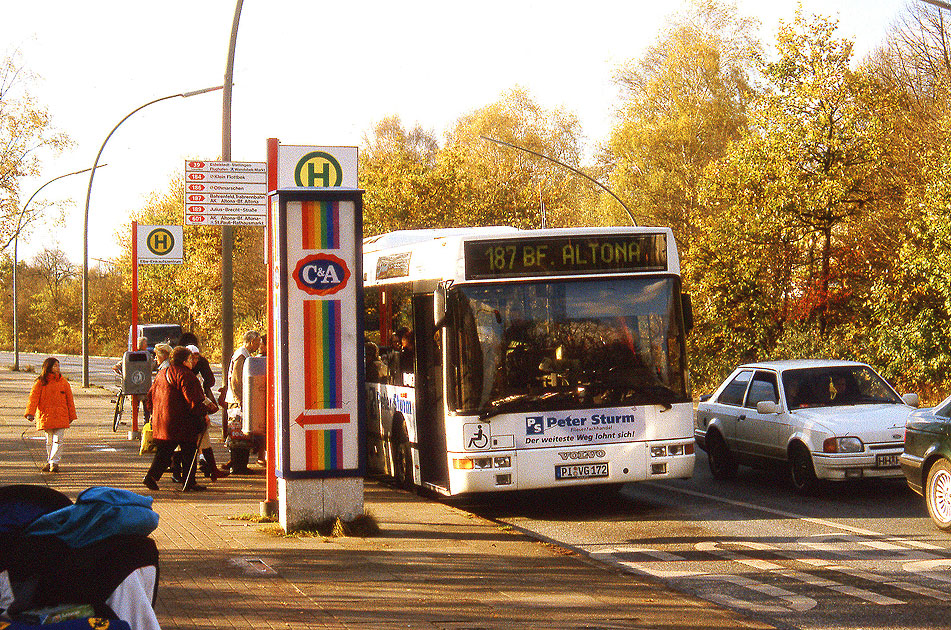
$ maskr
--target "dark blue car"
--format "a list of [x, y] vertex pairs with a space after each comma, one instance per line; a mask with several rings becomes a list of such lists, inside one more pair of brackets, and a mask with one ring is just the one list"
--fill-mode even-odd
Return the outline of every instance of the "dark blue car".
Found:
[[911, 489], [920, 495], [924, 496], [930, 516], [937, 527], [943, 530], [951, 530], [951, 396], [936, 407], [918, 410], [912, 413], [906, 424], [904, 451], [898, 460]]

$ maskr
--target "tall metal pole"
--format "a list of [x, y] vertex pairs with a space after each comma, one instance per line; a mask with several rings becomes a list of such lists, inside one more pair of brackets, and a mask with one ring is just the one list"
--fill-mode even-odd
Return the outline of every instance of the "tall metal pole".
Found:
[[[234, 328], [233, 314], [233, 229], [229, 224], [221, 228], [221, 266], [222, 286], [221, 305], [222, 327], [222, 355], [221, 362], [224, 384], [227, 388], [230, 362], [233, 351]], [[222, 108], [222, 161], [231, 161], [231, 112], [234, 59], [240, 16], [244, 0], [237, 0], [233, 20], [225, 72]]]
[[[48, 181], [38, 188], [30, 197], [24, 205], [19, 215], [16, 230], [14, 234], [14, 254], [12, 280], [13, 288], [13, 317], [14, 339], [14, 370], [19, 372], [19, 350], [18, 335], [19, 331], [18, 322], [18, 276], [17, 272], [18, 262], [18, 241], [20, 233], [24, 227], [23, 221], [26, 214], [27, 208], [40, 191], [48, 185], [60, 179], [92, 170], [91, 168], [87, 168], [58, 176]], [[108, 165], [104, 164], [97, 167], [102, 168]]]
[[89, 205], [94, 177], [101, 156], [108, 141], [122, 123], [139, 111], [150, 105], [173, 98], [186, 98], [222, 89], [223, 85], [194, 91], [169, 95], [151, 101], [137, 108], [128, 114], [117, 123], [104, 140], [96, 156], [93, 167], [91, 167], [84, 212], [83, 265], [82, 290], [82, 349], [83, 359], [82, 363], [83, 383], [84, 388], [89, 388], [88, 353], [88, 243]]

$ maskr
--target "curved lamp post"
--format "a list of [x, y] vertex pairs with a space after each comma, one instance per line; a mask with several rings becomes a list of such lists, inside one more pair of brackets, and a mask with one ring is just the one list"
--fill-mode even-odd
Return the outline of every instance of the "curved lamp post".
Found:
[[[24, 226], [23, 221], [28, 207], [33, 200], [43, 188], [52, 183], [66, 177], [83, 173], [92, 170], [92, 168], [87, 168], [58, 176], [48, 181], [39, 187], [29, 198], [23, 206], [19, 214], [16, 230], [14, 236], [14, 252], [12, 281], [13, 287], [13, 317], [14, 339], [14, 370], [19, 372], [18, 316], [17, 308], [18, 296], [17, 267], [18, 263], [18, 241], [20, 233]], [[107, 166], [105, 163], [96, 168], [101, 168]]]
[[119, 121], [106, 137], [101, 146], [91, 169], [87, 192], [84, 215], [83, 262], [82, 295], [82, 321], [83, 387], [89, 387], [88, 360], [88, 242], [89, 204], [94, 176], [101, 156], [108, 141], [122, 123], [139, 111], [153, 104], [166, 100], [180, 97], [185, 98], [223, 89], [224, 86], [217, 86], [194, 91], [169, 95], [151, 101], [135, 109]]

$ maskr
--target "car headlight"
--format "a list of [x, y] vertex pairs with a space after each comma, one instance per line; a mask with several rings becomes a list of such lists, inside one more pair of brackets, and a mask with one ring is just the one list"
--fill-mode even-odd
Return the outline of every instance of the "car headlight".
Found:
[[828, 438], [823, 443], [823, 452], [828, 453], [855, 453], [864, 451], [864, 446], [861, 440], [856, 437], [841, 437], [837, 438]]

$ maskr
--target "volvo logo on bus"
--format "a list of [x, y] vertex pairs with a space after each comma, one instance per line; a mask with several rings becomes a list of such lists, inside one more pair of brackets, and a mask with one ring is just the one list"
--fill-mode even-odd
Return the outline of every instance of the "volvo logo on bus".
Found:
[[293, 276], [298, 288], [308, 294], [322, 296], [337, 293], [345, 287], [350, 277], [350, 271], [345, 261], [331, 254], [318, 254], [308, 256], [297, 263]]
[[601, 459], [606, 457], [606, 451], [602, 449], [598, 449], [594, 450], [558, 452], [563, 461], [574, 460]]

